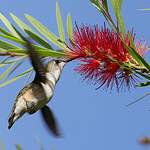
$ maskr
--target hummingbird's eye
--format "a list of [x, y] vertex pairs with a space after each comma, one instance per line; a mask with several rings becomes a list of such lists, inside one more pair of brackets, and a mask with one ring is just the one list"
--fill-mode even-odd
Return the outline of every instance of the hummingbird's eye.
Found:
[[55, 60], [56, 64], [59, 64], [60, 62], [60, 60]]

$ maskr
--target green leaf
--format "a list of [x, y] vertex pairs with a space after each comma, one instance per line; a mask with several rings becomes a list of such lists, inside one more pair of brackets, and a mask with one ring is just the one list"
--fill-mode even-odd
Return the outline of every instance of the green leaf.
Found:
[[25, 30], [25, 31], [29, 36], [31, 38], [41, 45], [42, 46], [49, 49], [52, 49], [51, 45], [41, 38], [34, 33], [28, 30]]
[[103, 6], [104, 6], [107, 12], [108, 12], [108, 7], [107, 0], [104, 0], [103, 2]]
[[0, 19], [5, 25], [12, 34], [14, 36], [18, 38], [21, 38], [19, 36], [14, 29], [11, 24], [5, 16], [1, 13], [0, 14]]
[[[57, 51], [55, 50], [41, 48], [37, 48], [36, 50], [39, 54], [40, 55], [44, 57], [49, 57], [47, 56], [56, 57], [63, 57], [65, 55], [64, 51], [58, 50]], [[1, 50], [0, 48], [0, 51], [9, 52], [11, 52], [24, 55], [28, 54], [27, 50], [23, 49], [15, 49]]]
[[[24, 42], [22, 38], [23, 36], [12, 24], [11, 26], [13, 29], [17, 34], [20, 38], [19, 39], [13, 36], [7, 32], [4, 31], [6, 30], [2, 30], [2, 31], [4, 34], [0, 34], [0, 36], [7, 39], [8, 40], [10, 40], [19, 44], [24, 45], [22, 46], [26, 45], [26, 44], [25, 40]], [[14, 48], [18, 48], [17, 46], [13, 45]], [[6, 33], [7, 34], [5, 34], [5, 33]], [[14, 47], [14, 46], [15, 46], [16, 47]]]
[[26, 44], [26, 39], [24, 35], [22, 34], [21, 33], [13, 24], [12, 26], [16, 32], [23, 41], [25, 41]]
[[0, 80], [2, 80], [8, 76], [8, 75], [12, 70], [12, 69], [16, 63], [12, 63], [0, 76]]
[[15, 22], [20, 28], [20, 30], [21, 28], [23, 32], [24, 31], [33, 39], [41, 45], [47, 48], [53, 49], [52, 48], [41, 36], [36, 34], [36, 33], [32, 31], [32, 29], [21, 20], [16, 16], [14, 14], [10, 13], [11, 16]]
[[37, 20], [31, 16], [26, 14], [25, 16], [32, 25], [44, 36], [49, 40], [55, 45], [62, 49], [65, 49], [66, 48], [65, 44], [63, 44], [57, 40], [59, 40], [59, 38], [57, 36], [52, 33], [43, 25]]
[[122, 11], [121, 10], [122, 4], [123, 4], [123, 0], [110, 0], [112, 6], [115, 13], [118, 12]]
[[36, 51], [40, 54], [38, 55], [45, 57], [43, 56], [48, 57], [48, 56], [55, 57], [63, 57], [65, 55], [64, 51], [59, 50], [57, 51], [52, 50], [48, 49], [49, 50], [43, 49], [44, 50], [40, 49]]
[[0, 27], [0, 32], [4, 34], [9, 36], [14, 37], [11, 33]]
[[111, 4], [115, 14], [117, 21], [117, 22], [122, 33], [125, 33], [125, 26], [121, 11], [121, 7], [122, 7], [123, 0], [110, 0]]
[[0, 86], [0, 88], [12, 83], [16, 81], [24, 76], [25, 76], [34, 69], [32, 67], [28, 69], [22, 73], [15, 77], [11, 79], [1, 83]]
[[8, 50], [0, 48], [0, 54], [3, 55], [4, 53], [4, 56], [17, 56], [15, 57], [19, 56], [18, 57], [22, 56], [26, 56], [28, 54], [26, 50], [24, 49], [6, 49]]
[[21, 60], [26, 58], [28, 56], [21, 56], [23, 57], [20, 56], [16, 58], [11, 58], [9, 61], [8, 59], [1, 61], [3, 62], [0, 62], [2, 64], [10, 64]]
[[23, 62], [23, 60], [22, 60], [18, 62], [17, 61], [15, 65], [11, 70], [7, 76], [7, 79], [12, 73], [13, 75], [13, 71], [14, 73], [17, 68], [18, 70], [18, 68]]
[[[27, 45], [26, 44], [26, 42], [22, 40], [18, 39], [14, 37], [9, 36], [1, 34], [0, 33], [0, 37], [6, 38], [6, 39], [17, 43], [23, 46]], [[39, 45], [32, 44], [34, 48], [39, 49], [43, 47], [37, 46]], [[16, 49], [19, 49], [19, 47], [16, 47]], [[13, 46], [15, 46], [14, 44]], [[14, 49], [14, 48], [13, 47], [13, 49]]]
[[59, 34], [60, 38], [61, 41], [65, 42], [65, 36], [63, 23], [61, 15], [60, 8], [58, 2], [56, 2], [56, 17], [58, 29]]
[[20, 144], [15, 144], [16, 150], [22, 150], [22, 148]]
[[134, 48], [130, 47], [131, 48], [128, 47], [129, 52], [136, 61], [140, 64], [141, 64], [146, 68], [147, 68], [148, 71], [150, 71], [150, 66], [138, 53]]
[[6, 66], [8, 64], [0, 64], [0, 68]]
[[109, 12], [107, 4], [107, 0], [104, 0], [102, 4], [100, 1], [101, 0], [90, 0], [93, 6], [97, 8], [99, 12], [103, 14], [104, 17], [112, 29], [116, 32], [117, 32], [117, 30], [116, 26], [111, 17]]
[[101, 13], [102, 9], [102, 5], [101, 7], [99, 0], [90, 0], [90, 1], [94, 7], [96, 7]]
[[130, 41], [131, 46], [129, 47], [133, 47], [131, 48], [136, 49], [134, 42], [134, 39], [130, 32], [128, 32], [128, 37]]
[[137, 9], [137, 10], [144, 11], [150, 11], [150, 8], [145, 8], [141, 9]]
[[101, 12], [105, 10], [107, 13], [108, 11], [108, 7], [107, 0], [99, 1], [101, 0], [90, 0], [90, 1], [92, 4], [93, 5], [100, 11], [101, 11]]
[[0, 140], [1, 150], [6, 150], [5, 144], [1, 141]]
[[[7, 62], [8, 59], [11, 58], [8, 56], [8, 57], [3, 57], [4, 59], [1, 59], [1, 61], [0, 64], [5, 64], [5, 62]], [[6, 64], [7, 64], [7, 63]]]
[[22, 44], [25, 42], [15, 37], [3, 34], [0, 34], [0, 37], [2, 37], [6, 39], [17, 43], [22, 45]]
[[32, 31], [32, 29], [21, 20], [16, 16], [12, 13], [10, 13], [10, 15], [14, 21], [18, 26], [19, 28], [20, 26], [20, 30], [21, 28], [23, 32], [24, 30], [24, 29]]
[[[15, 62], [10, 65], [0, 76], [0, 80], [2, 80], [8, 78], [19, 66], [23, 63], [23, 59], [19, 61], [17, 61]], [[6, 65], [6, 64], [5, 63], [5, 65]]]
[[2, 37], [17, 43], [21, 44], [22, 41], [19, 37], [19, 39], [14, 36], [9, 32], [8, 32], [2, 28], [0, 28], [0, 32], [4, 34], [0, 34], [0, 37]]
[[146, 81], [148, 82], [141, 83], [136, 86], [141, 87], [150, 86], [150, 81]]
[[18, 48], [18, 47], [14, 45], [4, 41], [0, 40], [0, 48], [7, 49], [13, 49]]
[[70, 14], [68, 14], [67, 17], [67, 30], [68, 36], [71, 41], [73, 40], [73, 30], [72, 19]]
[[120, 38], [124, 44], [124, 45], [128, 50], [129, 52], [132, 56], [137, 62], [138, 63], [143, 66], [149, 71], [150, 71], [150, 65], [144, 60], [142, 56], [140, 56], [140, 55], [135, 49], [135, 48], [132, 38], [131, 39], [130, 34], [128, 34], [129, 36], [130, 42], [131, 40], [131, 46], [133, 47], [130, 47], [127, 45], [126, 44], [122, 38], [121, 36]]
[[[26, 46], [26, 37], [25, 39], [24, 35], [21, 34], [18, 29], [14, 26], [13, 27], [18, 34], [21, 38], [23, 41], [24, 39], [24, 43], [21, 44], [24, 46]], [[42, 48], [37, 45], [33, 44], [33, 46], [35, 49]]]
[[141, 72], [135, 70], [136, 73], [149, 80], [150, 80], [150, 75], [147, 75]]

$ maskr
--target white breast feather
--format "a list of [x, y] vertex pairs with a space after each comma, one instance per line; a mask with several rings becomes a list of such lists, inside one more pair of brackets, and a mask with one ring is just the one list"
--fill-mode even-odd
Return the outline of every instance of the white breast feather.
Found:
[[48, 83], [44, 84], [45, 83], [41, 83], [43, 88], [44, 88], [44, 90], [48, 101], [53, 95], [53, 90], [49, 85]]

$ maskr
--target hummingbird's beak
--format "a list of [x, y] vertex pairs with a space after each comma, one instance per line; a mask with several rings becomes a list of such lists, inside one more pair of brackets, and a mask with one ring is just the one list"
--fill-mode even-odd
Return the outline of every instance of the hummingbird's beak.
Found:
[[69, 58], [71, 59], [67, 59], [65, 62], [67, 63], [75, 59], [73, 58]]
[[61, 63], [62, 62], [67, 63], [75, 59], [73, 58], [62, 58], [54, 60], [57, 62], [55, 63]]

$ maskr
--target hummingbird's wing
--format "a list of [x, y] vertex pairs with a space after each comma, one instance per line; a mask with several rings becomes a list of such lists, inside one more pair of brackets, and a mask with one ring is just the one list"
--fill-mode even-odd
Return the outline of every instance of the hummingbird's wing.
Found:
[[59, 137], [61, 134], [60, 134], [58, 126], [55, 118], [51, 109], [46, 105], [41, 109], [41, 111], [42, 117], [45, 123], [48, 128], [55, 136]]
[[29, 55], [30, 59], [31, 62], [34, 69], [36, 73], [36, 74], [35, 78], [33, 82], [34, 82], [38, 81], [38, 84], [40, 80], [42, 82], [45, 83], [46, 81], [46, 70], [44, 64], [42, 62], [41, 58], [38, 54], [35, 49], [32, 45], [30, 41], [26, 39], [26, 47], [28, 50]]

